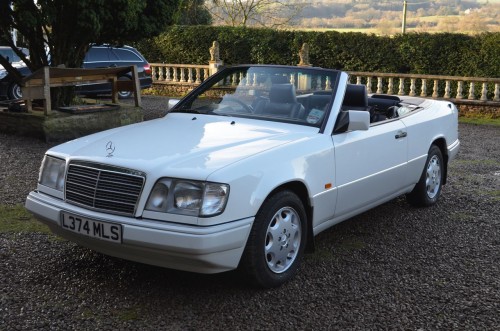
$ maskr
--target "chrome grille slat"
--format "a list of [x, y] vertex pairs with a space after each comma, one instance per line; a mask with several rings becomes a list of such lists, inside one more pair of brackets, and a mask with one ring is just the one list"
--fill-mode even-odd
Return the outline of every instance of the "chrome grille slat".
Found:
[[137, 205], [145, 180], [145, 176], [135, 171], [96, 164], [79, 162], [70, 164], [66, 178], [65, 190], [66, 202], [86, 206], [93, 209], [106, 211], [119, 214], [133, 215], [136, 209]]

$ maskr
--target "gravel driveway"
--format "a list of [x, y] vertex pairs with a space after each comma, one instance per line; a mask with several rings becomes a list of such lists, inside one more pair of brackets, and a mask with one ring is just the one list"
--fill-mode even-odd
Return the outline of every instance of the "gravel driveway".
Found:
[[[314, 254], [307, 254], [297, 278], [280, 288], [266, 291], [248, 288], [237, 271], [213, 275], [201, 275], [165, 269], [108, 257], [45, 234], [37, 233], [24, 234], [8, 233], [0, 234], [0, 330], [76, 329], [81, 330], [134, 329], [146, 330], [223, 329], [405, 329], [409, 330], [460, 329], [500, 330], [500, 132], [499, 127], [460, 125], [462, 147], [458, 158], [450, 166], [448, 185], [444, 187], [440, 202], [433, 208], [416, 209], [409, 206], [402, 197], [340, 224], [320, 234], [316, 239], [317, 249]], [[23, 204], [27, 193], [35, 187], [43, 153], [50, 145], [37, 140], [0, 134], [0, 198], [3, 205]], [[147, 119], [158, 117], [167, 102], [162, 97], [144, 97], [145, 115]]]

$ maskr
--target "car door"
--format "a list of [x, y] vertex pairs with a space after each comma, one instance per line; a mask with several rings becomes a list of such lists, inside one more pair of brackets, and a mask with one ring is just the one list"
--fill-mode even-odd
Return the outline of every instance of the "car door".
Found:
[[338, 189], [338, 194], [335, 217], [341, 217], [350, 214], [354, 215], [361, 209], [365, 210], [385, 200], [395, 197], [407, 184], [405, 178], [407, 163], [407, 142], [405, 125], [398, 119], [370, 126], [367, 131], [353, 131], [332, 135], [335, 152], [335, 184]]

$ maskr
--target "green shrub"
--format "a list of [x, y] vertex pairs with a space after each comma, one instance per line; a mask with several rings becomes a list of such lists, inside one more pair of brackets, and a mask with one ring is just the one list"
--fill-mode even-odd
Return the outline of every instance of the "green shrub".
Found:
[[157, 37], [139, 42], [136, 46], [151, 63], [207, 64], [210, 58], [209, 49], [215, 39], [220, 43], [220, 57], [227, 64], [262, 63], [272, 64], [295, 65], [299, 62], [298, 52], [303, 43], [308, 43], [310, 48], [310, 62], [316, 66], [352, 71], [384, 72], [486, 77], [500, 77], [500, 33], [486, 33], [472, 36], [463, 34], [441, 33], [437, 34], [421, 33], [412, 33], [391, 37], [360, 33], [340, 33], [335, 31], [317, 32], [278, 30], [262, 28], [195, 26], [173, 26]]

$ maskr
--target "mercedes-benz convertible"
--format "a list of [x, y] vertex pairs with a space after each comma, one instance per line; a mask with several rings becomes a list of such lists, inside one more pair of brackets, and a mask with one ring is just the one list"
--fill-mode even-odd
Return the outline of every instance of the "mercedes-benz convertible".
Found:
[[448, 165], [459, 150], [457, 109], [452, 102], [401, 96], [368, 95], [364, 85], [349, 84], [348, 74], [340, 71], [306, 67], [247, 65], [224, 68], [182, 99], [169, 101], [169, 110], [163, 118], [108, 130], [70, 141], [48, 150], [42, 162], [37, 188], [27, 196], [26, 207], [55, 233], [78, 244], [109, 255], [149, 264], [199, 273], [215, 273], [241, 268], [255, 284], [264, 287], [276, 287], [291, 279], [297, 271], [306, 248], [314, 250], [314, 237], [331, 226], [399, 196], [406, 195], [408, 202], [416, 206], [433, 206], [438, 199], [446, 182]]

